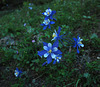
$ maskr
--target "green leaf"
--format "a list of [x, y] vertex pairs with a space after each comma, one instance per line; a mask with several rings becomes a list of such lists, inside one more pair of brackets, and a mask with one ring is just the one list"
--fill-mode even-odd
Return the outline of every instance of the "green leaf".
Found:
[[97, 34], [93, 33], [90, 37], [90, 39], [97, 38], [98, 38]]
[[39, 59], [36, 59], [35, 62], [38, 63], [39, 63]]
[[35, 83], [35, 79], [34, 80], [33, 78], [32, 83]]
[[31, 63], [30, 66], [33, 66], [33, 63]]
[[84, 76], [86, 78], [87, 78], [91, 75], [88, 73], [84, 73], [83, 77]]
[[34, 70], [34, 67], [32, 67], [32, 70]]
[[80, 80], [81, 79], [78, 79], [76, 85], [76, 87], [77, 87]]
[[38, 72], [39, 68], [36, 68], [36, 72]]
[[29, 61], [28, 61], [25, 63], [29, 64]]

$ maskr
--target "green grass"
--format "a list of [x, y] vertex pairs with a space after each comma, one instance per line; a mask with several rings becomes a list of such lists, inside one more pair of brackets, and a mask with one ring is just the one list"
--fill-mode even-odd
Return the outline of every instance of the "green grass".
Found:
[[[0, 18], [0, 69], [2, 70], [0, 73], [0, 87], [6, 87], [6, 85], [9, 87], [98, 87], [100, 86], [99, 82], [100, 78], [99, 71], [100, 73], [100, 66], [99, 64], [100, 60], [96, 57], [100, 57], [100, 39], [99, 32], [100, 34], [99, 25], [99, 15], [100, 17], [99, 10], [99, 1], [97, 0], [87, 0], [82, 3], [81, 4], [81, 0], [56, 0], [45, 2], [42, 3], [43, 0], [40, 2], [35, 3], [32, 7], [34, 8], [31, 10], [27, 7], [29, 7], [28, 2], [23, 2], [23, 7], [1, 17]], [[59, 25], [62, 29], [62, 30], [60, 34], [62, 34], [66, 32], [70, 32], [70, 34], [66, 37], [74, 38], [72, 37], [77, 37], [78, 34], [83, 39], [83, 43], [85, 47], [80, 49], [80, 53], [79, 56], [76, 52], [76, 48], [71, 48], [71, 53], [69, 53], [69, 47], [64, 47], [61, 43], [59, 49], [63, 52], [62, 57], [63, 55], [62, 60], [58, 63], [54, 65], [52, 63], [46, 66], [42, 67], [42, 64], [46, 61], [43, 57], [42, 59], [37, 55], [37, 51], [39, 51], [43, 49], [43, 45], [42, 43], [43, 41], [48, 43], [51, 42], [52, 37], [51, 36], [55, 29], [58, 30]], [[55, 17], [57, 20], [53, 26], [52, 30], [48, 29], [47, 29], [43, 31], [43, 27], [39, 25], [43, 22], [44, 18], [42, 14], [48, 7], [56, 11]], [[14, 71], [17, 67], [20, 69], [22, 69], [23, 73], [21, 78], [16, 78], [14, 75]], [[31, 43], [34, 38], [36, 41], [35, 43]], [[24, 26], [24, 23], [26, 23], [26, 26]], [[66, 43], [65, 41], [65, 44], [70, 45]], [[19, 52], [18, 54], [15, 52]]]

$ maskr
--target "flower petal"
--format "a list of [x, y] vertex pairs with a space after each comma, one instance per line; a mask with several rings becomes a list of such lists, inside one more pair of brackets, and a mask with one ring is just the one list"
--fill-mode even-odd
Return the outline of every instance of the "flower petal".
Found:
[[57, 51], [53, 53], [57, 54], [61, 54], [63, 53], [59, 50], [58, 49]]
[[72, 39], [75, 41], [77, 41], [77, 39], [75, 38]]
[[44, 42], [43, 41], [43, 46], [48, 46], [48, 43]]
[[45, 17], [47, 14], [45, 11], [44, 13]]
[[56, 60], [54, 60], [53, 64], [56, 64]]
[[77, 45], [77, 52], [79, 55], [79, 50]]
[[59, 59], [57, 59], [57, 62], [59, 62]]
[[52, 11], [53, 14], [57, 13], [55, 12], [57, 11]]
[[59, 43], [58, 40], [56, 40], [53, 45], [53, 47], [58, 47]]
[[50, 27], [47, 28], [51, 29], [50, 23], [48, 26]]
[[53, 18], [53, 20], [57, 21], [57, 19]]
[[80, 39], [80, 41], [83, 41], [83, 39]]
[[41, 65], [43, 66], [46, 65], [47, 62], [45, 62]]
[[50, 47], [51, 49], [52, 45], [51, 43], [50, 43], [48, 43], [48, 47]]
[[81, 44], [81, 47], [84, 47], [84, 44]]
[[57, 37], [54, 37], [51, 41], [55, 40]]
[[56, 56], [54, 53], [51, 53], [51, 57], [54, 59]]
[[75, 42], [73, 47], [76, 47], [76, 42]]
[[48, 51], [43, 50], [42, 51], [38, 51], [38, 54], [40, 57], [46, 53]]
[[45, 12], [41, 13], [44, 15]]
[[45, 52], [44, 57], [46, 57], [50, 54], [48, 53], [46, 53]]
[[59, 48], [55, 47], [54, 46], [53, 51], [57, 51], [58, 49]]
[[61, 30], [60, 26], [58, 30], [57, 33], [58, 31], [58, 37], [59, 35]]
[[51, 21], [50, 24], [54, 24], [56, 22]]
[[77, 39], [79, 39], [80, 38], [78, 34]]
[[50, 18], [52, 21], [53, 19], [52, 15], [53, 17], [53, 15], [51, 13]]
[[17, 67], [16, 66], [16, 70], [19, 71]]
[[48, 51], [48, 47], [47, 46], [43, 46], [44, 50]]
[[61, 57], [58, 58], [61, 59]]
[[45, 19], [46, 20], [50, 17], [46, 16]]
[[50, 54], [47, 58], [47, 62], [48, 64], [52, 62], [52, 59]]
[[19, 73], [21, 74], [22, 72], [20, 69]]
[[44, 26], [43, 30], [45, 30], [47, 27], [48, 26]]
[[44, 24], [41, 24], [39, 25], [44, 26]]

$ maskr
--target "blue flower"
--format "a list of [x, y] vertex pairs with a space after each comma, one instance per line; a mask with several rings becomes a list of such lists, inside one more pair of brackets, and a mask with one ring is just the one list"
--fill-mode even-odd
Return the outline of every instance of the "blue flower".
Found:
[[16, 69], [14, 75], [17, 77], [22, 77], [20, 76], [22, 72], [22, 71], [17, 68]]
[[24, 23], [24, 26], [26, 26], [26, 23]]
[[31, 10], [34, 8], [30, 7], [28, 8]]
[[53, 16], [56, 12], [57, 11], [53, 11], [49, 8], [47, 9], [46, 10], [44, 13], [41, 14], [45, 15], [45, 20], [50, 18], [50, 19], [54, 20], [52, 19], [56, 20], [57, 19], [53, 18]]
[[83, 45], [81, 41], [84, 39], [80, 39], [79, 35], [78, 34], [77, 38], [73, 38], [73, 39], [75, 42], [73, 47], [77, 47], [77, 54], [78, 52], [79, 54], [79, 49], [78, 48], [79, 48], [81, 47], [79, 46], [84, 47], [84, 43]]
[[55, 55], [57, 56], [53, 59], [55, 59], [53, 63], [54, 65], [57, 61], [59, 64], [59, 60], [60, 60], [62, 56], [60, 55]]
[[29, 3], [29, 6], [32, 6], [33, 4], [34, 3]]
[[57, 56], [55, 55], [61, 54], [63, 53], [59, 50], [58, 49], [58, 42], [56, 40], [53, 45], [50, 43], [43, 42], [43, 46], [44, 50], [40, 51], [38, 51], [38, 54], [40, 57], [43, 56], [46, 58], [47, 58], [47, 64], [51, 63], [52, 62], [52, 58], [53, 59]]
[[44, 31], [48, 26], [50, 30], [51, 29], [50, 24], [54, 24], [56, 22], [51, 21], [48, 19], [46, 20], [45, 21], [44, 19], [43, 24], [40, 25], [44, 26], [43, 29]]
[[59, 41], [65, 46], [62, 41], [62, 40], [67, 41], [65, 42], [72, 44], [67, 40], [65, 39], [67, 39], [71, 40], [73, 42], [70, 38], [66, 38], [65, 36], [69, 35], [65, 33], [67, 32], [63, 33], [65, 34], [60, 35], [61, 28], [59, 27], [58, 31], [56, 33], [56, 29], [52, 36], [53, 38], [51, 41], [55, 40], [59, 42]]
[[60, 26], [58, 30], [57, 33], [55, 29], [55, 33], [53, 33], [52, 37], [54, 38], [50, 41], [55, 40], [60, 40], [62, 36], [59, 36], [61, 30]]

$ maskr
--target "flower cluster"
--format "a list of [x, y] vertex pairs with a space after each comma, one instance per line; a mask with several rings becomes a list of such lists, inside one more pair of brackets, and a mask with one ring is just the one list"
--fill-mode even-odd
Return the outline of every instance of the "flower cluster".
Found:
[[51, 28], [51, 26], [49, 25], [56, 23], [52, 21], [50, 21], [50, 19], [53, 20], [54, 19], [55, 20], [57, 19], [53, 18], [53, 16], [56, 12], [57, 11], [53, 11], [49, 8], [43, 13], [42, 13], [45, 17], [44, 22], [43, 20], [43, 24], [40, 25], [45, 27], [43, 27], [43, 31], [44, 30], [48, 27], [50, 30]]
[[[56, 64], [57, 61], [59, 64], [59, 60], [62, 58], [62, 54], [61, 56], [62, 52], [58, 49], [59, 45], [59, 41], [62, 42], [61, 40], [65, 38], [62, 38], [67, 35], [62, 34], [64, 35], [60, 35], [61, 27], [59, 27], [58, 31], [54, 30], [53, 36], [52, 34], [53, 39], [50, 40], [53, 41], [54, 39], [55, 43], [54, 41], [53, 45], [50, 43], [43, 42], [43, 49], [45, 50], [39, 51], [38, 50], [38, 54], [42, 59], [42, 57], [46, 58], [46, 61], [42, 64], [43, 66], [47, 64], [49, 64], [53, 61], [51, 60], [54, 60], [53, 63], [54, 64]], [[45, 17], [43, 24], [40, 25], [44, 26], [43, 29], [44, 31], [48, 26], [51, 30], [50, 24], [54, 24], [56, 22], [50, 21], [50, 19], [53, 20], [54, 19], [55, 20], [57, 19], [53, 18], [53, 16], [56, 12], [57, 11], [53, 11], [49, 8], [43, 13], [42, 13]], [[79, 50], [80, 46], [83, 47], [84, 47], [84, 46], [81, 41], [84, 40], [79, 38], [81, 37], [77, 36], [77, 38], [70, 39], [71, 42], [72, 40], [73, 47], [77, 47], [77, 53], [79, 53]], [[71, 45], [70, 47], [70, 53], [71, 51]]]
[[33, 3], [29, 3], [29, 9], [32, 10], [33, 8], [32, 9]]

